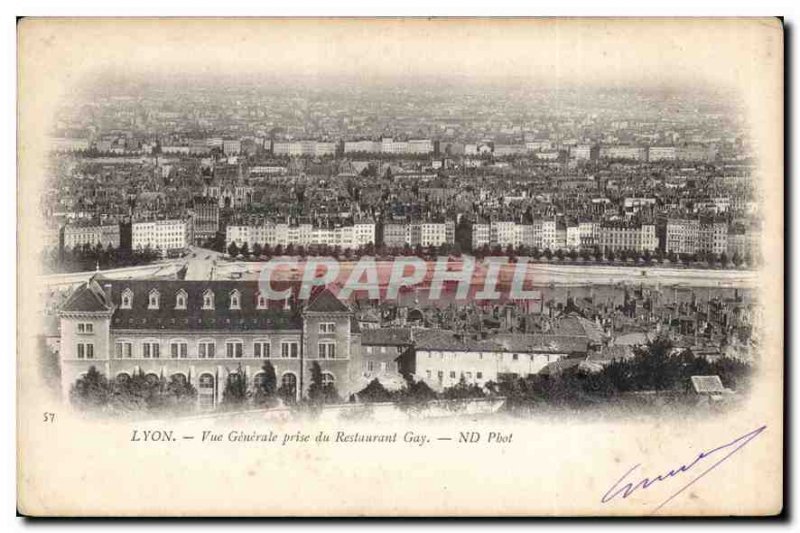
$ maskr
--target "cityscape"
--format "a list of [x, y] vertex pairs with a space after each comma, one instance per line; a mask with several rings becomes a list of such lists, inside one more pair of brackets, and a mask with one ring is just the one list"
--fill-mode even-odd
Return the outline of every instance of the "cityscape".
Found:
[[[757, 357], [761, 312], [756, 297], [763, 215], [754, 145], [735, 96], [719, 91], [665, 87], [564, 87], [488, 84], [293, 84], [287, 81], [177, 79], [102, 79], [62, 105], [49, 136], [51, 153], [40, 203], [43, 293], [42, 372], [66, 402], [107, 412], [196, 412], [257, 409], [285, 413], [338, 409], [344, 418], [381, 405], [420, 415], [456, 403], [469, 412], [527, 414], [543, 410], [698, 408], [729, 405], [745, 394]], [[376, 290], [347, 288], [360, 272], [373, 272]], [[335, 262], [335, 275], [319, 276], [316, 267], [325, 262]], [[452, 269], [469, 271], [466, 291]], [[423, 264], [413, 283], [404, 267]], [[480, 297], [490, 285], [499, 289], [497, 298]], [[392, 281], [407, 281], [392, 292]]]

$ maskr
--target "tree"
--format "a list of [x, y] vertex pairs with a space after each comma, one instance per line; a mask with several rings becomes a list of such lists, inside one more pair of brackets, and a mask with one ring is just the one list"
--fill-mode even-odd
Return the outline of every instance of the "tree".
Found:
[[250, 254], [248, 245], [245, 241], [239, 250], [239, 253], [245, 257], [245, 258], [249, 257]]
[[254, 390], [254, 402], [256, 405], [269, 407], [276, 403], [277, 387], [277, 378], [274, 366], [269, 361], [265, 361], [262, 367], [262, 376], [260, 381], [257, 381]]
[[227, 249], [228, 255], [232, 257], [236, 257], [239, 253], [238, 247], [237, 247], [236, 243], [232, 241], [229, 245]]
[[423, 381], [414, 381], [413, 378], [409, 378], [406, 383], [405, 387], [399, 391], [397, 400], [400, 407], [405, 410], [419, 410], [425, 407], [428, 402], [437, 399], [437, 394]]
[[672, 342], [665, 337], [658, 337], [643, 347], [634, 349], [634, 354], [632, 378], [634, 387], [639, 390], [666, 390], [674, 387], [679, 375], [677, 366], [670, 359], [670, 353], [672, 349]]
[[253, 254], [256, 258], [260, 257], [263, 253], [263, 249], [261, 244], [257, 242], [255, 242], [253, 248]]
[[167, 407], [179, 410], [190, 410], [196, 405], [197, 392], [196, 388], [188, 382], [188, 381], [182, 374], [176, 374], [171, 376], [164, 389], [165, 403]]
[[376, 402], [388, 402], [392, 400], [392, 393], [385, 388], [377, 378], [375, 378], [363, 389], [357, 393], [357, 396], [360, 401], [369, 403]]
[[248, 396], [246, 379], [240, 366], [238, 370], [229, 374], [223, 390], [222, 405], [231, 408], [241, 407], [246, 401]]
[[464, 400], [468, 399], [481, 398], [485, 397], [485, 393], [479, 385], [475, 384], [467, 384], [463, 374], [458, 383], [450, 387], [445, 388], [442, 392], [442, 398], [450, 400]]
[[338, 395], [336, 392], [335, 386], [331, 383], [325, 384], [323, 378], [322, 370], [318, 362], [315, 361], [311, 368], [311, 380], [308, 392], [308, 399], [312, 406], [318, 407], [326, 403], [335, 403], [339, 401]]
[[112, 405], [114, 409], [124, 411], [156, 410], [166, 406], [163, 390], [166, 384], [156, 376], [146, 374], [141, 370], [124, 380], [115, 380], [113, 386], [113, 392]]
[[90, 409], [99, 409], [107, 406], [111, 395], [111, 389], [106, 377], [102, 374], [92, 365], [85, 375], [81, 376], [73, 385], [70, 391], [70, 399], [73, 404], [81, 408]]

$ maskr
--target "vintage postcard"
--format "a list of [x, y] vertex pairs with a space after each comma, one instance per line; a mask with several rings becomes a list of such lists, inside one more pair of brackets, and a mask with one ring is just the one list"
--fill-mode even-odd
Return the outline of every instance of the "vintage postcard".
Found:
[[783, 26], [777, 18], [685, 19], [140, 19], [22, 18], [18, 24], [18, 510], [29, 517], [72, 516], [767, 516], [782, 513], [784, 427]]

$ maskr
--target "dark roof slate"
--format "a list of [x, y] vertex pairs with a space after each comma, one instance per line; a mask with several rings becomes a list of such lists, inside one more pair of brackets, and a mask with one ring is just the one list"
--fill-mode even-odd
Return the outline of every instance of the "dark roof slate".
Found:
[[[301, 329], [301, 318], [296, 309], [284, 309], [285, 301], [268, 300], [266, 309], [257, 308], [259, 289], [258, 281], [193, 281], [171, 280], [110, 280], [112, 302], [117, 306], [112, 319], [112, 328], [119, 329], [239, 330], [268, 330]], [[121, 309], [122, 293], [128, 288], [134, 293], [131, 309]], [[159, 309], [148, 309], [149, 293], [155, 289], [159, 294]], [[214, 295], [214, 309], [203, 309], [203, 295], [210, 290]], [[182, 290], [188, 295], [186, 309], [176, 309], [177, 294]], [[230, 309], [233, 291], [238, 291], [240, 296], [240, 309]]]
[[320, 292], [313, 298], [305, 309], [306, 312], [325, 313], [349, 313], [352, 311], [342, 301], [329, 290], [325, 289]]
[[110, 311], [112, 306], [102, 289], [93, 277], [87, 282], [79, 286], [68, 298], [61, 308], [61, 312], [103, 312]]
[[408, 328], [378, 328], [374, 329], [366, 329], [362, 331], [362, 345], [375, 345], [398, 346], [409, 345], [413, 343], [412, 329]]

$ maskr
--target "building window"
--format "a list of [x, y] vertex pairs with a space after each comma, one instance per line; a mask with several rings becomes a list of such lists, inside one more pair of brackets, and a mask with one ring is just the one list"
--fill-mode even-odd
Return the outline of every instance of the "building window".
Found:
[[235, 290], [230, 293], [230, 310], [237, 310], [241, 309], [240, 300], [240, 294], [238, 290]]
[[323, 387], [332, 386], [333, 386], [335, 381], [335, 377], [332, 373], [326, 372], [325, 371], [322, 375], [322, 383]]
[[318, 343], [318, 357], [321, 359], [335, 359], [335, 343]]
[[118, 342], [115, 344], [116, 350], [116, 358], [120, 359], [125, 358], [132, 358], [132, 343], [128, 342]]
[[477, 379], [482, 379], [483, 375], [482, 377], [482, 372], [477, 372], [476, 375]]
[[214, 310], [214, 292], [209, 289], [203, 293], [203, 310]]
[[175, 309], [178, 310], [185, 310], [187, 307], [187, 293], [182, 289], [177, 292], [176, 296], [176, 300]]
[[439, 383], [443, 381], [444, 373], [443, 371], [438, 371], [437, 375]]
[[160, 294], [157, 289], [152, 289], [149, 294], [148, 305], [148, 309], [159, 309], [160, 299]]
[[366, 353], [368, 354], [372, 354], [372, 348], [371, 346], [367, 346], [366, 349]]
[[374, 370], [374, 362], [372, 361], [368, 361], [367, 364], [367, 368], [368, 372], [373, 372]]
[[281, 358], [297, 358], [299, 354], [299, 343], [292, 341], [285, 341], [281, 343]]
[[451, 371], [450, 373], [450, 377], [451, 379], [455, 379], [456, 377], [456, 373], [455, 371]]
[[432, 371], [430, 370], [426, 370], [426, 377], [427, 379], [431, 379], [432, 377]]
[[517, 355], [516, 353], [512, 355], [512, 359], [515, 361], [519, 360], [518, 359], [518, 353]]
[[171, 358], [187, 358], [188, 354], [188, 346], [186, 342], [173, 342], [170, 346]]
[[270, 358], [270, 343], [267, 341], [258, 341], [254, 343], [254, 357], [259, 358]]
[[160, 357], [160, 345], [156, 342], [145, 342], [142, 346], [142, 354], [144, 358], [151, 358], [155, 359]]
[[267, 309], [267, 300], [265, 296], [260, 293], [259, 293], [257, 297], [257, 308], [260, 309]]
[[201, 341], [198, 345], [198, 358], [215, 358], [215, 343], [212, 341]]
[[130, 289], [125, 289], [122, 294], [121, 303], [121, 309], [132, 309], [133, 294]]
[[78, 333], [85, 334], [89, 334], [93, 333], [93, 324], [91, 323], [78, 323], [77, 328]]
[[230, 341], [226, 343], [226, 358], [242, 358], [243, 354], [243, 346], [242, 342], [238, 341]]
[[335, 323], [331, 322], [325, 322], [319, 324], [319, 333], [322, 334], [330, 334], [335, 332]]
[[281, 379], [281, 387], [285, 392], [289, 396], [294, 397], [297, 393], [297, 378], [294, 373], [284, 373]]
[[89, 343], [78, 343], [77, 346], [77, 359], [94, 359], [94, 349], [93, 344]]

